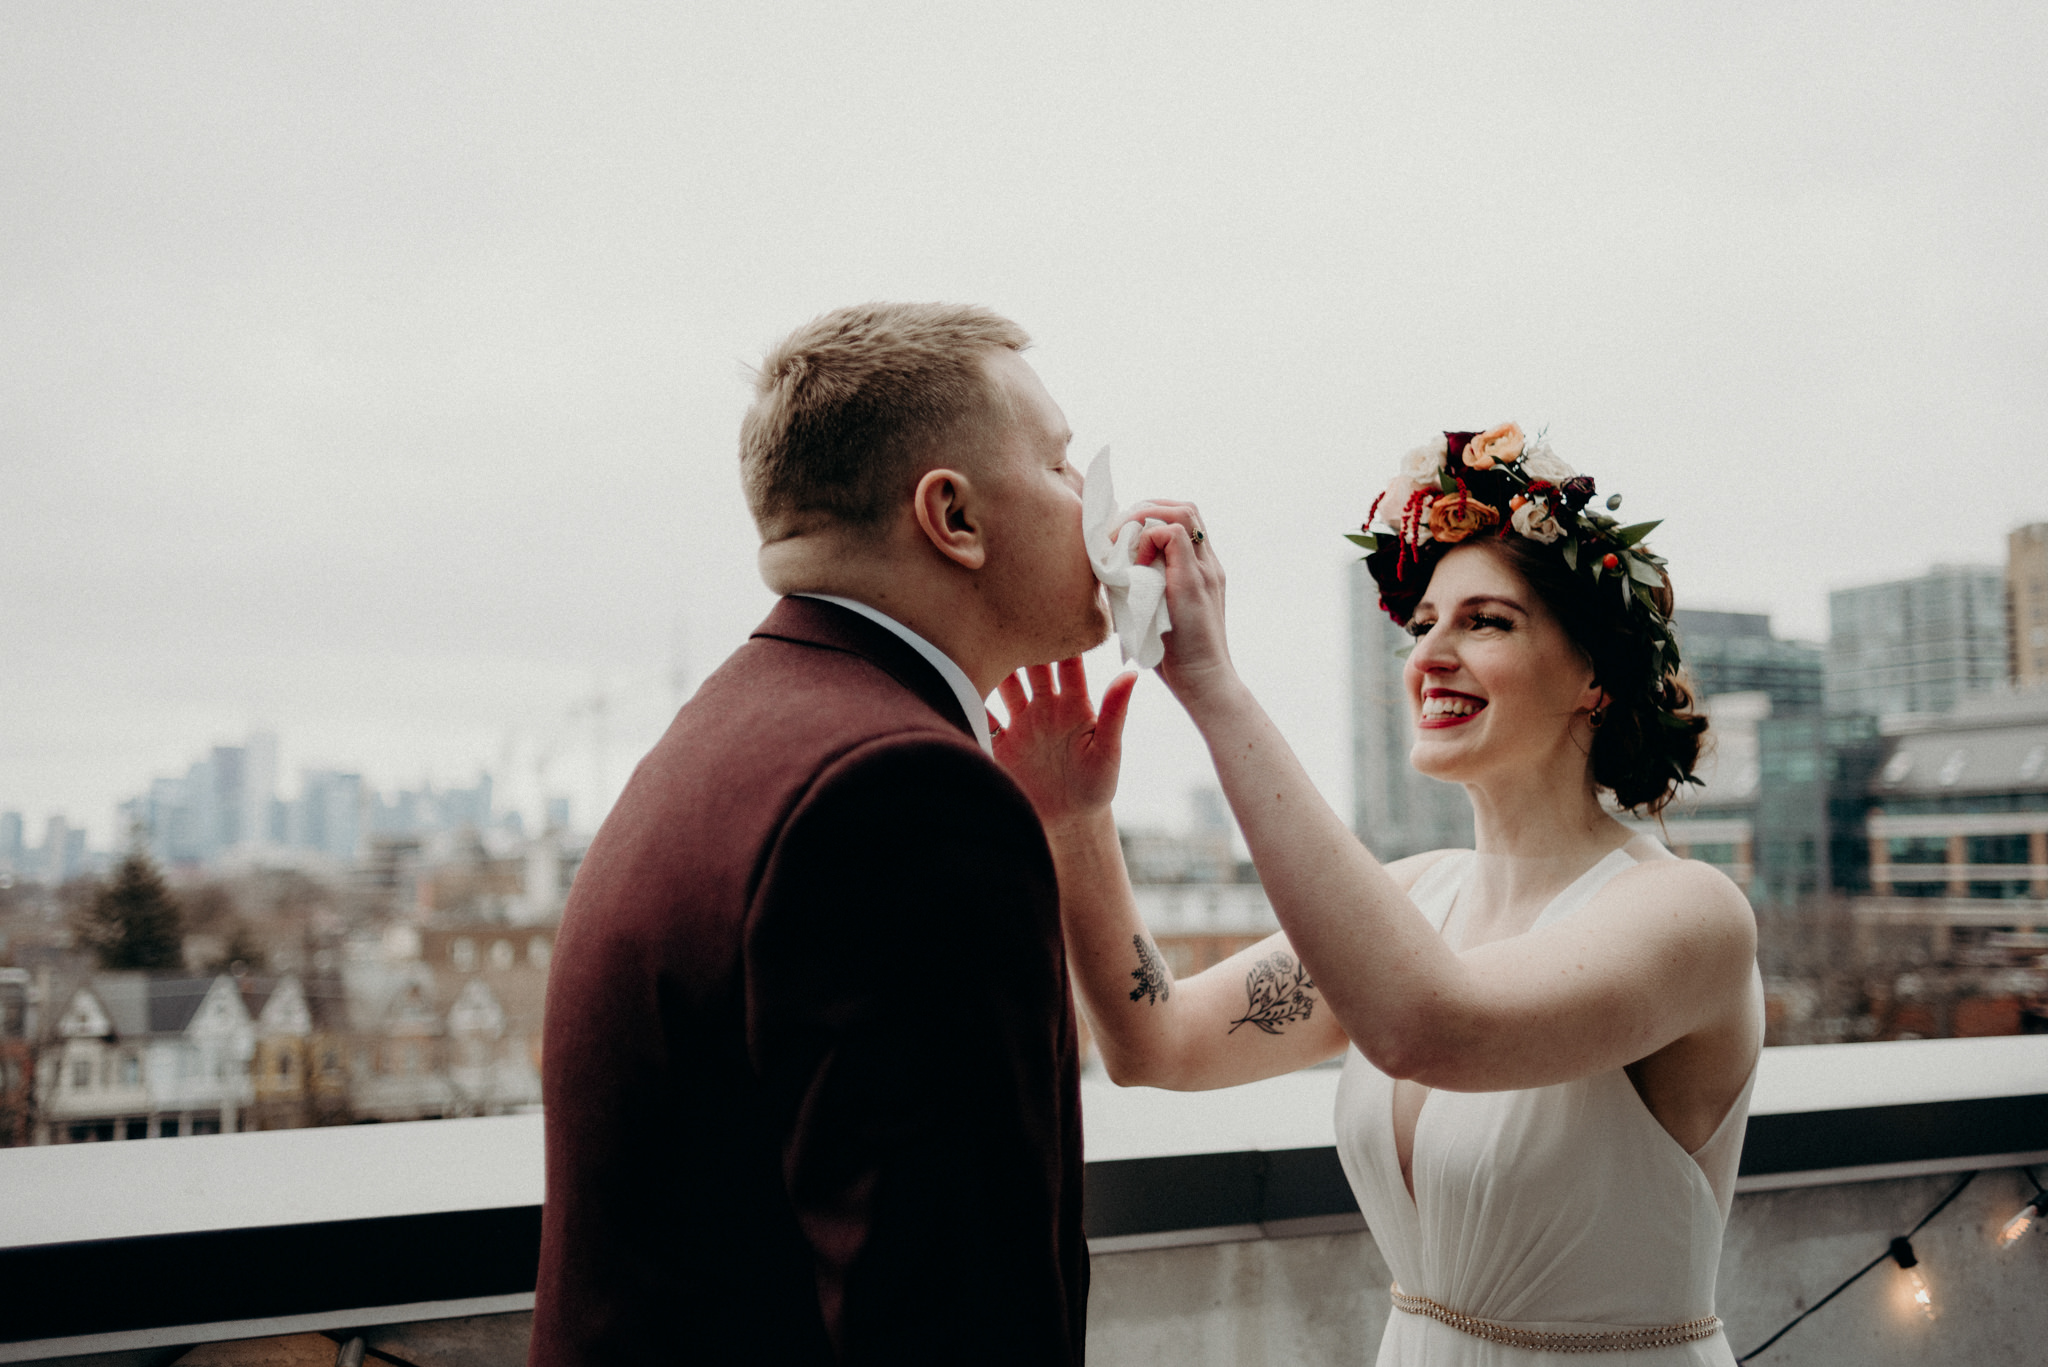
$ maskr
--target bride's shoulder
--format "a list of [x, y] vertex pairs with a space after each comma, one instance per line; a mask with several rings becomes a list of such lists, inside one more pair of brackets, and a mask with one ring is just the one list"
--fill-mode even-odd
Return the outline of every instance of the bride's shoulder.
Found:
[[1410, 891], [1423, 874], [1447, 858], [1462, 854], [1470, 854], [1469, 850], [1445, 848], [1420, 853], [1390, 862], [1384, 866], [1388, 873], [1405, 892]]
[[1718, 867], [1695, 859], [1679, 858], [1657, 841], [1641, 836], [1627, 847], [1638, 862], [1625, 872], [1625, 889], [1616, 889], [1635, 907], [1656, 906], [1684, 908], [1709, 921], [1724, 923], [1730, 928], [1745, 927], [1754, 936], [1754, 912], [1743, 890]]

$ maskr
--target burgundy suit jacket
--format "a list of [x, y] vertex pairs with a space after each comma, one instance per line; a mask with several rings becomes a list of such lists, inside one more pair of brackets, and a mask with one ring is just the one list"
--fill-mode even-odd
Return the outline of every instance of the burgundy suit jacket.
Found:
[[572, 889], [551, 964], [544, 1052], [547, 1187], [531, 1363], [538, 1367], [747, 1361], [768, 1364], [1081, 1363], [1087, 1285], [1076, 1040], [1052, 864], [1041, 826], [1022, 791], [978, 747], [945, 680], [901, 639], [860, 615], [817, 600], [787, 597], [690, 700], [639, 767], [591, 846]]

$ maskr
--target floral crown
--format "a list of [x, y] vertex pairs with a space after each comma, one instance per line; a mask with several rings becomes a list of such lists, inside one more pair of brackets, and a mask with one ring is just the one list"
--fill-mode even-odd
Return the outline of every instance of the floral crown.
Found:
[[[1678, 644], [1669, 618], [1671, 601], [1666, 561], [1642, 543], [1660, 521], [1623, 525], [1609, 514], [1623, 502], [1617, 493], [1605, 499], [1605, 512], [1591, 506], [1597, 490], [1593, 478], [1576, 472], [1556, 455], [1541, 433], [1532, 442], [1511, 422], [1483, 432], [1450, 432], [1407, 453], [1399, 473], [1373, 505], [1365, 524], [1346, 538], [1368, 551], [1365, 558], [1381, 592], [1381, 606], [1398, 625], [1409, 621], [1439, 558], [1452, 546], [1476, 537], [1517, 535], [1555, 550], [1590, 591], [1618, 593], [1624, 614], [1639, 627], [1652, 645], [1651, 680], [1660, 680], [1679, 664]], [[1667, 711], [1660, 719], [1673, 726], [1690, 725]]]

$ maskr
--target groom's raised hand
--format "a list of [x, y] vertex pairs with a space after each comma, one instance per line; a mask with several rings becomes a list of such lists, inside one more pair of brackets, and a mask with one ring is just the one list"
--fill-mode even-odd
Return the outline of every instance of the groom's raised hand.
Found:
[[1054, 666], [1037, 665], [1003, 680], [998, 687], [1009, 715], [1007, 721], [993, 724], [995, 755], [1030, 799], [1043, 824], [1049, 828], [1072, 819], [1093, 816], [1107, 810], [1115, 794], [1120, 764], [1122, 731], [1137, 678], [1136, 672], [1123, 672], [1106, 687], [1099, 711], [1090, 702], [1082, 659], [1075, 656]]

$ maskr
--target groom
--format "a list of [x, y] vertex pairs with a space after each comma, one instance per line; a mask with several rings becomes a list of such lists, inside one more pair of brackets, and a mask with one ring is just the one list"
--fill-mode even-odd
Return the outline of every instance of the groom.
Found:
[[741, 479], [761, 536], [760, 573], [782, 598], [753, 636], [706, 681], [637, 770], [591, 847], [571, 893], [552, 963], [545, 1042], [547, 1190], [531, 1363], [537, 1366], [745, 1361], [777, 1364], [1080, 1363], [1087, 1287], [1076, 1044], [1051, 857], [1030, 803], [992, 759], [985, 698], [1012, 670], [1077, 654], [1104, 639], [1108, 625], [1081, 540], [1080, 476], [1068, 462], [1066, 420], [1021, 355], [1029, 340], [1016, 325], [981, 308], [877, 303], [833, 312], [794, 332], [765, 358], [741, 433]]

